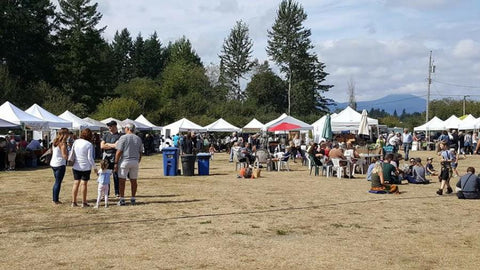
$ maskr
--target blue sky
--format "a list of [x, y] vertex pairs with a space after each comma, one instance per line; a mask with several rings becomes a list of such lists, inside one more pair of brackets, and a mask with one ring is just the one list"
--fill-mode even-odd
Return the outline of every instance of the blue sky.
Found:
[[[347, 85], [350, 80], [354, 82], [357, 101], [371, 100], [393, 93], [426, 96], [429, 51], [432, 50], [436, 68], [431, 92], [432, 98], [452, 97], [462, 99], [464, 95], [480, 95], [480, 1], [476, 0], [306, 0], [300, 2], [308, 16], [305, 26], [311, 29], [314, 51], [325, 64], [328, 75], [326, 83], [336, 85], [325, 95], [339, 102], [347, 101]], [[267, 31], [273, 24], [280, 1], [266, 0], [186, 0], [180, 1], [132, 0], [101, 0], [98, 9], [103, 15], [101, 26], [107, 26], [104, 36], [110, 41], [116, 31], [127, 27], [134, 38], [140, 32], [144, 38], [156, 31], [161, 41], [165, 44], [184, 35], [189, 38], [205, 65], [218, 64], [218, 57], [223, 41], [237, 20], [242, 20], [248, 24], [254, 44], [254, 57], [261, 61], [268, 60], [265, 50], [267, 42]]]

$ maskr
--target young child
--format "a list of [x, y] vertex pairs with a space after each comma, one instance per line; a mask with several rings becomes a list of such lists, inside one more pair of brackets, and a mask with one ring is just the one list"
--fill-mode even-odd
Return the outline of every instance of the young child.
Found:
[[108, 189], [110, 182], [110, 177], [112, 173], [112, 170], [108, 169], [109, 164], [108, 160], [104, 159], [100, 163], [101, 170], [98, 171], [98, 180], [97, 178], [98, 186], [98, 192], [97, 201], [95, 207], [96, 208], [100, 207], [99, 206], [100, 201], [103, 195], [105, 198], [105, 208], [109, 207], [108, 206]]
[[454, 177], [458, 177], [459, 175], [457, 168], [458, 166], [458, 160], [456, 150], [452, 149], [450, 151], [451, 161], [451, 165], [452, 169], [454, 172]]
[[210, 155], [210, 159], [213, 160], [214, 152], [215, 154], [216, 150], [213, 144], [210, 144], [209, 151]]
[[427, 162], [425, 166], [426, 170], [426, 175], [428, 175], [437, 176], [438, 174], [436, 170], [435, 170], [433, 165], [432, 163], [433, 159], [432, 157], [428, 157], [427, 160]]

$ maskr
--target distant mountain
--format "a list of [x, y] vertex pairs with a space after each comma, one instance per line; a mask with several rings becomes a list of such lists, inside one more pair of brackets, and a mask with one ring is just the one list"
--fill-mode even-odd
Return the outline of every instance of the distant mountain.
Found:
[[[407, 113], [424, 112], [426, 108], [426, 100], [422, 98], [413, 95], [407, 94], [393, 94], [381, 98], [376, 100], [368, 101], [357, 101], [357, 111], [360, 111], [364, 109], [368, 111], [372, 108], [383, 110], [388, 113], [392, 114], [396, 110], [399, 116], [402, 112], [404, 108]], [[335, 105], [329, 107], [332, 113], [338, 109], [343, 110], [350, 103], [346, 102], [344, 103], [338, 103]]]

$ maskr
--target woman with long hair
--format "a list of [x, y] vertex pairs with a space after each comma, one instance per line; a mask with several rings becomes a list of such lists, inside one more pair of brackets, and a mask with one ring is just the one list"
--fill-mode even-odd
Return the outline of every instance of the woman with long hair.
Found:
[[93, 136], [92, 132], [88, 127], [82, 131], [79, 139], [75, 140], [72, 146], [69, 157], [68, 161], [74, 161], [73, 167], [72, 169], [74, 178], [74, 182], [72, 190], [72, 202], [71, 206], [74, 207], [78, 206], [77, 203], [77, 197], [79, 186], [81, 186], [82, 198], [82, 207], [87, 207], [91, 206], [87, 202], [86, 196], [87, 194], [87, 185], [90, 178], [91, 169], [94, 168], [95, 173], [99, 173], [98, 172], [94, 159], [94, 147], [92, 141]]
[[52, 168], [55, 180], [53, 187], [53, 198], [52, 202], [55, 204], [61, 204], [59, 197], [62, 182], [65, 174], [66, 168], [66, 161], [68, 157], [67, 145], [67, 141], [69, 134], [68, 128], [61, 128], [57, 133], [57, 135], [53, 142], [52, 147], [52, 156], [50, 161], [50, 165]]

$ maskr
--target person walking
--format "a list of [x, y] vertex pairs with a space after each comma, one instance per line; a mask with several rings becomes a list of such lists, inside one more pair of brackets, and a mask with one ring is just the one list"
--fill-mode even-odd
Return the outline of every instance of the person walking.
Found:
[[[114, 168], [116, 149], [116, 143], [122, 135], [118, 131], [117, 122], [113, 120], [105, 124], [108, 126], [109, 132], [104, 135], [101, 140], [100, 147], [103, 151], [102, 159], [109, 161], [108, 169], [113, 170]], [[115, 195], [117, 198], [119, 195], [119, 180], [118, 173], [114, 171], [112, 174], [113, 178]], [[110, 188], [109, 184], [109, 189], [107, 193], [109, 194]]]
[[81, 187], [82, 199], [82, 207], [87, 207], [91, 206], [87, 202], [86, 195], [87, 197], [87, 184], [90, 179], [91, 169], [93, 168], [96, 174], [98, 171], [94, 159], [94, 147], [92, 143], [92, 139], [93, 135], [92, 131], [88, 127], [82, 131], [79, 139], [75, 140], [72, 146], [69, 156], [68, 160], [74, 162], [72, 170], [74, 178], [74, 182], [72, 190], [72, 201], [71, 206], [74, 207], [78, 206], [77, 203], [77, 197], [79, 186]]
[[440, 178], [441, 182], [440, 189], [435, 192], [439, 195], [443, 195], [444, 190], [446, 186], [447, 188], [446, 194], [449, 194], [453, 192], [453, 190], [450, 185], [450, 181], [452, 174], [452, 168], [451, 166], [452, 158], [448, 149], [448, 147], [446, 143], [441, 141], [440, 146], [441, 150], [442, 150], [440, 154], [442, 159], [441, 164], [442, 168], [441, 169]]
[[136, 202], [137, 181], [139, 169], [139, 165], [142, 155], [142, 139], [135, 134], [135, 125], [130, 123], [125, 125], [125, 134], [117, 141], [116, 146], [117, 150], [116, 150], [114, 170], [118, 172], [120, 192], [120, 199], [117, 204], [123, 207], [126, 203], [124, 198], [126, 178], [130, 179], [131, 188], [131, 204], [135, 206]]
[[411, 134], [408, 129], [404, 129], [404, 131], [402, 135], [402, 140], [403, 148], [405, 155], [404, 160], [405, 158], [405, 161], [409, 159], [409, 151], [410, 151], [413, 140], [413, 138]]
[[55, 180], [53, 187], [53, 197], [52, 202], [56, 205], [61, 203], [59, 197], [61, 186], [66, 170], [66, 161], [68, 157], [67, 142], [68, 136], [69, 138], [69, 133], [67, 128], [61, 128], [57, 133], [57, 135], [53, 142], [52, 147], [52, 156], [50, 161], [50, 165], [53, 171], [54, 176]]

